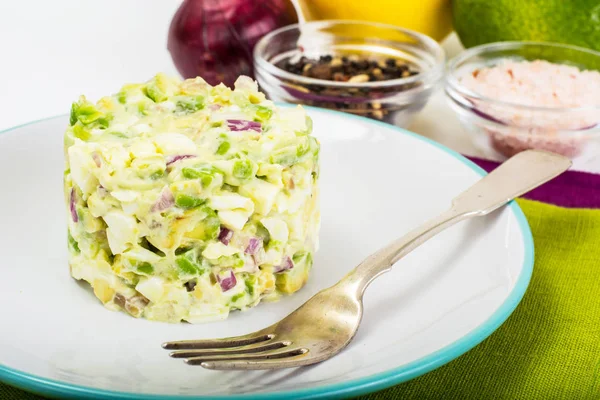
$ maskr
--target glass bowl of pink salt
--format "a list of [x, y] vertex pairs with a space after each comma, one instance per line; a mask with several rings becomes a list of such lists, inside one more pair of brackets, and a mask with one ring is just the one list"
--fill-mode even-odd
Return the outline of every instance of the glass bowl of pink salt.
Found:
[[445, 90], [450, 104], [467, 130], [471, 133], [476, 146], [489, 158], [502, 159], [528, 149], [541, 149], [565, 155], [574, 159], [587, 159], [600, 153], [600, 53], [575, 46], [536, 42], [500, 42], [475, 47], [465, 51], [450, 61], [446, 77]]

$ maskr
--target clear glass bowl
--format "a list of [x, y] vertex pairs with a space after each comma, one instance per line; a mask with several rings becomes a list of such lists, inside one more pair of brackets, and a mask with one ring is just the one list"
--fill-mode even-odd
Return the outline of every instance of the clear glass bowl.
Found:
[[600, 70], [600, 53], [582, 48], [566, 45], [536, 42], [500, 42], [474, 47], [462, 53], [449, 62], [446, 78], [445, 90], [450, 104], [464, 126], [470, 132], [475, 144], [488, 158], [505, 158], [527, 149], [540, 149], [555, 152], [575, 159], [586, 160], [598, 154], [600, 127], [600, 105], [571, 108], [536, 107], [500, 101], [473, 92], [462, 84], [460, 78], [484, 67], [491, 67], [506, 59], [517, 60], [545, 60], [549, 62], [574, 66], [582, 70]]
[[[302, 38], [297, 24], [284, 27], [265, 35], [256, 45], [254, 51], [255, 75], [261, 88], [271, 100], [308, 105], [347, 112], [380, 120], [404, 127], [408, 125], [414, 116], [425, 104], [442, 79], [445, 60], [444, 52], [436, 41], [422, 34], [390, 25], [356, 21], [336, 20], [308, 22], [302, 27]], [[358, 83], [342, 82], [306, 77], [286, 71], [280, 65], [289, 60], [295, 60], [303, 56], [313, 59], [329, 55], [334, 57], [385, 58], [397, 58], [419, 72], [412, 76], [389, 80]]]

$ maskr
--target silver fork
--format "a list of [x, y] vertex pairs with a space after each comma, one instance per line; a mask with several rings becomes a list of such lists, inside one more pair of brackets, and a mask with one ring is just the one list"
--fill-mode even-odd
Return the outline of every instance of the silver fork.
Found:
[[486, 215], [504, 205], [513, 199], [550, 180], [568, 169], [572, 162], [565, 157], [546, 152], [530, 150], [521, 153], [513, 157], [454, 199], [449, 210], [368, 257], [335, 285], [318, 293], [284, 319], [266, 328], [246, 335], [220, 339], [165, 342], [162, 347], [172, 350], [170, 357], [183, 358], [188, 365], [198, 365], [210, 369], [276, 369], [303, 366], [320, 362], [330, 358], [341, 351], [353, 338], [359, 326], [363, 311], [362, 299], [365, 289], [375, 278], [391, 269], [392, 265], [421, 244], [443, 230], [465, 219]]

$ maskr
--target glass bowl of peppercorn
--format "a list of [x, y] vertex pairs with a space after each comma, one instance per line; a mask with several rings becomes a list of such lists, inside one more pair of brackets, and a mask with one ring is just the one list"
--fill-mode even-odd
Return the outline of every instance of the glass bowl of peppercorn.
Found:
[[257, 44], [254, 50], [254, 59], [256, 78], [261, 88], [271, 100], [313, 106], [346, 112], [379, 120], [403, 127], [408, 125], [416, 113], [422, 109], [433, 92], [439, 85], [443, 76], [445, 59], [444, 52], [438, 43], [428, 36], [406, 29], [385, 24], [357, 21], [333, 20], [291, 25], [276, 30], [264, 36]]

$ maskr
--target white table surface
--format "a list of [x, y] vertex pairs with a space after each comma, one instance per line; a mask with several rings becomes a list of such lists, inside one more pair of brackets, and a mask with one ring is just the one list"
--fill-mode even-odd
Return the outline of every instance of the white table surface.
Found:
[[[117, 91], [123, 83], [145, 80], [160, 71], [178, 76], [166, 46], [168, 26], [181, 0], [22, 0], [0, 2], [0, 76], [4, 79], [0, 91], [0, 131], [38, 119], [68, 113], [71, 103], [82, 93], [92, 100]], [[409, 128], [414, 131], [437, 141], [464, 154], [478, 156], [482, 155], [473, 145], [468, 135], [447, 105], [442, 90], [438, 91]], [[456, 35], [452, 35], [442, 44], [448, 56], [452, 57], [462, 49]]]

